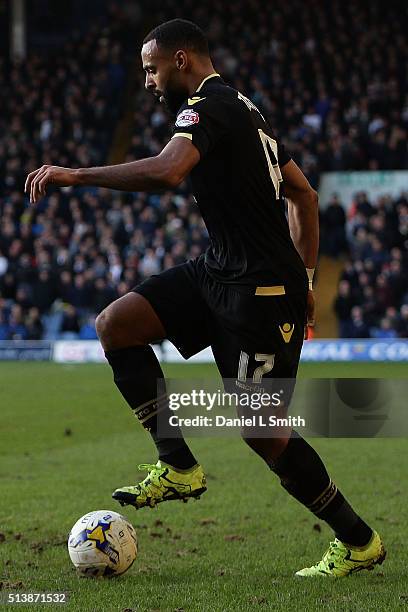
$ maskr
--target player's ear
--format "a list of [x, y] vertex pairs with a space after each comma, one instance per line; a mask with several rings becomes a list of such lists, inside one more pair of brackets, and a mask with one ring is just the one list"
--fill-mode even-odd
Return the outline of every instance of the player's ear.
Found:
[[176, 68], [179, 70], [185, 69], [188, 63], [188, 60], [186, 52], [182, 50], [178, 50], [175, 54]]

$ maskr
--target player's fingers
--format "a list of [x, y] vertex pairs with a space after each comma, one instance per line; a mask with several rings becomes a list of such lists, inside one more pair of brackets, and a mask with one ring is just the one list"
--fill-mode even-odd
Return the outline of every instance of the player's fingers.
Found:
[[24, 190], [27, 193], [29, 191], [32, 182], [37, 175], [39, 173], [43, 171], [44, 169], [49, 167], [48, 165], [44, 165], [39, 168], [29, 173], [26, 179]]
[[32, 193], [31, 200], [33, 204], [37, 203], [37, 202], [39, 198], [38, 184], [38, 180], [37, 179], [33, 182], [32, 187]]
[[27, 193], [29, 190], [31, 186], [31, 184], [36, 175], [41, 169], [42, 168], [40, 168], [28, 174], [28, 175], [25, 182], [24, 192]]
[[30, 201], [31, 203], [35, 203], [34, 195], [35, 193], [35, 189], [36, 179], [38, 175], [38, 172], [35, 177], [32, 179], [30, 187]]
[[42, 179], [46, 172], [46, 170], [42, 170], [37, 173], [31, 184], [30, 197], [30, 201], [31, 203], [35, 203], [38, 201], [39, 195], [38, 185], [41, 179]]
[[46, 173], [42, 179], [40, 180], [38, 184], [38, 188], [39, 194], [44, 195], [45, 195], [46, 191], [46, 186], [48, 183], [50, 178], [47, 173]]
[[30, 202], [32, 203], [35, 201], [33, 200], [34, 192], [35, 182], [38, 176], [41, 172], [41, 169], [40, 169], [38, 170], [37, 170], [31, 180], [30, 185]]

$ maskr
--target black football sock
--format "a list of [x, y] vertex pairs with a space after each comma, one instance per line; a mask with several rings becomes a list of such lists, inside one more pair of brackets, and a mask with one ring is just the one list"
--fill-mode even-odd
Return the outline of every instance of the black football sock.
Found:
[[334, 531], [337, 538], [343, 542], [358, 547], [363, 547], [368, 544], [372, 536], [372, 529], [357, 515], [331, 480], [320, 458], [316, 452], [300, 435], [293, 431], [285, 449], [273, 463], [269, 462], [269, 466], [280, 478], [282, 486], [294, 497], [304, 505], [320, 519], [325, 521]]
[[163, 372], [152, 348], [141, 345], [104, 352], [112, 368], [114, 377], [114, 382], [140, 422], [150, 432], [159, 454], [159, 459], [176, 468], [184, 470], [194, 466], [197, 462], [183, 438], [180, 428], [172, 428], [173, 438], [160, 437], [158, 430], [158, 412], [163, 422], [170, 417], [172, 413], [169, 409]]

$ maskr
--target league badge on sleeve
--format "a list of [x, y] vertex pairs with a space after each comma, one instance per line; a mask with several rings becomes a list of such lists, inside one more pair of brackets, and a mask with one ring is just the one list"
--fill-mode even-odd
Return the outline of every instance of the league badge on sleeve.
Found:
[[176, 121], [175, 125], [178, 127], [187, 127], [199, 123], [199, 114], [195, 111], [191, 109], [185, 109], [178, 115]]

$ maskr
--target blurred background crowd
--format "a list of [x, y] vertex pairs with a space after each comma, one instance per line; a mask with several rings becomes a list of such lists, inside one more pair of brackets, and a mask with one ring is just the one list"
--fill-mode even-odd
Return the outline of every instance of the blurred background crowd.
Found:
[[[196, 3], [192, 0], [154, 0], [134, 8], [129, 2], [106, 5], [97, 20], [89, 9], [82, 14], [81, 28], [56, 28], [30, 39], [27, 59], [11, 61], [3, 51], [0, 60], [0, 340], [13, 339], [95, 338], [94, 318], [108, 303], [129, 291], [138, 281], [201, 253], [209, 243], [206, 230], [186, 183], [176, 191], [156, 195], [119, 193], [101, 189], [52, 189], [36, 208], [30, 207], [23, 190], [25, 175], [44, 163], [75, 167], [105, 164], [120, 149], [126, 161], [157, 154], [171, 134], [171, 120], [155, 99], [143, 91], [143, 76], [138, 55], [141, 38], [152, 26], [174, 17], [185, 17], [202, 25], [208, 34], [214, 64], [225, 80], [249, 96], [268, 118], [279, 137], [317, 189], [321, 172], [348, 170], [406, 169], [408, 165], [407, 133], [408, 125], [407, 51], [406, 20], [396, 18], [393, 10], [383, 11], [380, 0], [351, 3], [319, 0], [274, 4], [254, 0]], [[408, 337], [408, 287], [407, 278], [408, 202], [406, 193], [397, 198], [383, 197], [371, 202], [364, 193], [357, 193], [352, 203], [342, 201], [341, 194], [334, 195], [322, 213], [322, 254], [347, 258], [334, 306], [339, 322], [339, 334], [344, 337]]]
[[388, 197], [381, 197], [371, 203], [364, 192], [357, 195], [346, 215], [339, 199], [335, 195], [322, 216], [322, 247], [334, 257], [344, 252], [347, 256], [346, 263], [339, 282], [338, 294], [334, 303], [334, 308], [339, 324], [339, 336], [347, 338], [408, 338], [408, 276], [406, 272], [408, 263], [407, 251], [408, 231], [408, 200], [406, 196], [395, 199]]

